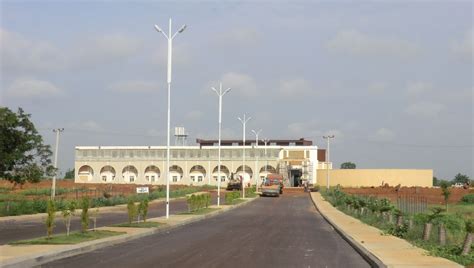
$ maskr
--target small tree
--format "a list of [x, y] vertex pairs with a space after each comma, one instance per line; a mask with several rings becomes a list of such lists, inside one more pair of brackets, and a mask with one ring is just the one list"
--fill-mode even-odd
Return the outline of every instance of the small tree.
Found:
[[54, 201], [50, 199], [47, 203], [47, 216], [46, 221], [47, 235], [48, 239], [51, 239], [51, 236], [53, 232], [53, 229], [55, 225], [54, 221], [55, 219], [55, 205]]
[[81, 210], [82, 208], [81, 216], [81, 230], [83, 233], [87, 232], [87, 231], [89, 227], [89, 215], [90, 199], [87, 197], [86, 197], [82, 199], [81, 204]]
[[72, 169], [68, 169], [65, 174], [64, 179], [74, 179], [75, 175], [75, 170], [74, 168]]
[[141, 213], [143, 221], [146, 222], [148, 211], [149, 202], [148, 198], [145, 198], [141, 203]]
[[442, 194], [444, 198], [446, 209], [447, 212], [448, 210], [448, 201], [451, 194], [448, 183], [442, 182], [440, 186], [442, 191]]
[[430, 237], [433, 223], [433, 221], [441, 217], [441, 213], [444, 211], [443, 209], [439, 207], [434, 207], [436, 208], [432, 208], [432, 212], [428, 217], [424, 227], [423, 234], [423, 239], [424, 241], [428, 241]]
[[67, 236], [69, 236], [70, 230], [71, 220], [74, 215], [76, 207], [76, 203], [73, 201], [63, 208], [62, 213], [63, 218], [66, 228], [67, 232]]
[[128, 219], [129, 224], [132, 224], [133, 220], [136, 216], [137, 212], [137, 208], [133, 200], [134, 199], [129, 199], [128, 204], [127, 202]]
[[469, 176], [459, 173], [456, 175], [455, 176], [453, 180], [453, 183], [461, 183], [463, 184], [468, 183], [470, 182], [469, 177]]
[[341, 169], [356, 169], [356, 164], [351, 162], [345, 162], [341, 164]]
[[472, 220], [467, 220], [465, 223], [466, 232], [466, 236], [464, 240], [463, 247], [463, 249], [461, 255], [465, 256], [469, 254], [470, 252], [473, 238], [474, 228], [474, 220], [470, 219]]

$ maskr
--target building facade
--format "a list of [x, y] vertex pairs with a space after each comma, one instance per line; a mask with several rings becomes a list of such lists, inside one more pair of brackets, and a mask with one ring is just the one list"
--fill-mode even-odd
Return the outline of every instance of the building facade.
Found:
[[[225, 186], [232, 176], [242, 176], [247, 183], [255, 184], [256, 180], [261, 180], [269, 173], [279, 173], [283, 175], [287, 186], [296, 186], [307, 180], [311, 183], [317, 183], [317, 169], [332, 168], [331, 163], [325, 163], [325, 150], [320, 150], [309, 141], [304, 139], [296, 140], [270, 140], [266, 145], [262, 142], [248, 141], [244, 144], [239, 140], [221, 140], [221, 185]], [[77, 146], [75, 150], [75, 182], [80, 183], [124, 183], [147, 184], [166, 184], [166, 146]], [[218, 171], [218, 141], [197, 139], [198, 146], [171, 146], [170, 153], [170, 184], [203, 185], [216, 185], [219, 178]], [[243, 154], [245, 146], [245, 166], [243, 162]]]

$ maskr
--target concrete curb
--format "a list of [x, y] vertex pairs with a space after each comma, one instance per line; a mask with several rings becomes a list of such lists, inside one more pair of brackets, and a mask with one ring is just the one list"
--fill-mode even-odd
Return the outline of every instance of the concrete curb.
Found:
[[387, 267], [382, 261], [369, 251], [361, 244], [350, 236], [350, 235], [345, 232], [336, 224], [322, 213], [319, 208], [317, 204], [310, 193], [309, 194], [311, 199], [315, 207], [319, 212], [322, 217], [328, 222], [341, 237], [345, 240], [369, 263], [371, 267], [378, 267], [385, 268]]
[[[248, 204], [258, 198], [248, 199], [241, 203], [229, 207], [225, 207], [207, 214], [196, 216], [171, 226], [166, 226], [154, 228], [135, 234], [127, 234], [110, 237], [102, 239], [85, 242], [74, 245], [66, 245], [61, 249], [46, 253], [34, 254], [18, 258], [16, 258], [0, 263], [1, 268], [26, 267], [31, 267], [36, 266], [53, 261], [89, 252], [98, 249], [111, 246], [130, 241], [154, 234], [164, 233], [183, 226], [206, 219], [211, 218], [223, 213]], [[106, 228], [107, 227], [102, 227], [98, 229]]]

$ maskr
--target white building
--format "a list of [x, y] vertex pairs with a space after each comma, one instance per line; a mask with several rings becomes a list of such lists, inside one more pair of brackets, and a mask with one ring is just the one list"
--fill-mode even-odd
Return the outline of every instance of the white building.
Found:
[[[256, 146], [255, 141], [247, 141], [245, 145], [246, 162], [243, 169], [243, 145], [241, 140], [221, 140], [221, 177], [222, 185], [225, 186], [231, 176], [242, 176], [246, 182], [254, 184], [257, 176], [262, 179], [269, 173], [279, 173], [283, 175], [287, 186], [297, 186], [302, 180], [308, 180], [315, 184], [317, 180], [317, 169], [326, 169], [325, 156], [325, 150], [318, 150], [317, 146], [313, 146], [311, 141], [300, 139], [296, 140], [270, 140], [266, 146], [261, 142]], [[77, 146], [75, 154], [75, 183], [123, 183], [146, 184], [165, 184], [167, 179], [164, 171], [166, 164], [166, 146]], [[172, 146], [170, 152], [170, 184], [202, 185], [207, 184], [216, 186], [218, 177], [218, 140], [203, 140], [197, 139], [198, 146]], [[327, 164], [332, 168], [331, 162]]]

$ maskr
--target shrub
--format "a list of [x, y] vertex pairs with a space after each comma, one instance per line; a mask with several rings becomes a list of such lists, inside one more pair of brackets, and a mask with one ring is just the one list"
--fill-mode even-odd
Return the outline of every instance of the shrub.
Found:
[[89, 215], [90, 199], [87, 197], [86, 197], [82, 199], [81, 204], [81, 210], [82, 208], [81, 216], [81, 230], [83, 233], [87, 232], [87, 231], [89, 227]]
[[209, 206], [210, 202], [210, 194], [208, 193], [204, 193], [197, 195], [193, 194], [187, 197], [188, 211], [190, 212], [205, 208], [206, 208]]
[[236, 199], [240, 198], [240, 192], [238, 191], [234, 191], [230, 192], [226, 192], [225, 197], [225, 203], [228, 204], [233, 204]]
[[55, 225], [54, 222], [56, 209], [55, 211], [55, 202], [52, 200], [48, 200], [47, 207], [47, 215], [45, 225], [46, 223], [47, 233], [48, 239], [50, 239], [53, 232], [53, 229]]
[[128, 204], [127, 202], [128, 219], [129, 224], [131, 224], [134, 218], [136, 217], [137, 213], [137, 206], [135, 204], [133, 199], [129, 199]]
[[469, 193], [471, 194], [464, 195], [461, 200], [461, 202], [469, 204], [474, 204], [474, 193]]
[[320, 188], [320, 185], [317, 184], [315, 185], [311, 188], [311, 192], [319, 192]]
[[64, 222], [66, 226], [67, 234], [69, 237], [71, 220], [74, 215], [76, 207], [76, 203], [73, 201], [71, 202], [69, 202], [68, 206], [63, 209], [62, 212]]
[[141, 209], [140, 208], [142, 218], [144, 222], [146, 222], [148, 211], [149, 202], [147, 198], [145, 199], [140, 203]]

